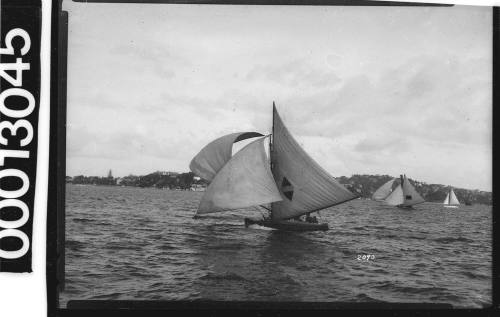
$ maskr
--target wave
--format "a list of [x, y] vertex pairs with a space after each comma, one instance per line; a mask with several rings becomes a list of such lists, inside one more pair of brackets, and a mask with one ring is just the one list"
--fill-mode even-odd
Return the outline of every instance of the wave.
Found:
[[86, 247], [86, 243], [74, 240], [66, 240], [65, 242], [65, 246], [69, 249], [73, 251], [80, 251], [84, 248]]
[[159, 249], [165, 251], [176, 250], [177, 248], [177, 247], [167, 243], [165, 244], [163, 244], [159, 246]]
[[352, 227], [353, 230], [366, 231], [367, 231], [365, 227], [363, 226], [359, 226], [361, 227]]
[[112, 241], [105, 244], [104, 248], [114, 250], [137, 250], [138, 248], [138, 246], [130, 243], [126, 241], [122, 242]]
[[485, 274], [484, 274], [477, 272], [468, 271], [464, 271], [460, 273], [467, 277], [474, 279], [479, 279], [490, 280], [492, 277]]
[[438, 287], [425, 287], [405, 286], [399, 285], [389, 282], [383, 282], [373, 286], [373, 287], [378, 289], [405, 294], [427, 294], [438, 293], [439, 295], [446, 294], [450, 291], [446, 288]]
[[91, 218], [72, 218], [71, 221], [79, 223], [92, 223], [97, 221]]
[[377, 302], [381, 303], [386, 301], [379, 300], [370, 296], [365, 293], [360, 293], [355, 296], [355, 298], [357, 301], [366, 302]]
[[271, 231], [276, 230], [276, 229], [268, 227], [262, 226], [255, 224], [253, 224], [249, 226], [249, 228], [254, 229], [267, 231]]
[[442, 238], [437, 238], [432, 240], [439, 243], [445, 243], [462, 242], [468, 242], [466, 243], [474, 242], [473, 240], [465, 238], [466, 237], [440, 237]]
[[206, 249], [219, 250], [239, 250], [243, 247], [241, 243], [224, 243], [226, 244], [222, 244], [208, 245], [205, 247]]
[[232, 272], [228, 272], [221, 274], [211, 273], [211, 272], [206, 274], [199, 278], [199, 279], [204, 280], [225, 280], [242, 281], [246, 281], [248, 280], [244, 277], [238, 274]]

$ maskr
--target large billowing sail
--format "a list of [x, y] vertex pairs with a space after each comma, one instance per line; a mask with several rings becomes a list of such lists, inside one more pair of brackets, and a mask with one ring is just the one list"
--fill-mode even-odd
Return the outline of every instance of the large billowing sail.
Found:
[[265, 138], [260, 138], [247, 145], [233, 156], [219, 171], [215, 176], [205, 192], [198, 209], [197, 214], [203, 214], [236, 209], [265, 204], [280, 201], [282, 198], [274, 180], [270, 167], [269, 161], [265, 153], [264, 142]]
[[398, 185], [392, 192], [385, 200], [385, 203], [389, 205], [394, 206], [400, 205], [404, 203], [403, 190], [401, 185]]
[[403, 206], [409, 206], [425, 202], [425, 201], [418, 193], [408, 180], [405, 174], [403, 180], [402, 184], [404, 200]]
[[238, 133], [228, 134], [213, 141], [204, 147], [192, 160], [189, 166], [191, 171], [200, 177], [208, 181], [211, 181], [219, 170], [231, 159], [233, 143], [250, 138], [262, 136], [262, 134], [255, 132], [240, 132]]
[[448, 204], [453, 205], [459, 205], [460, 203], [457, 198], [453, 190], [454, 189], [451, 189], [449, 195], [449, 200]]
[[392, 191], [392, 186], [395, 180], [395, 178], [392, 179], [384, 184], [376, 190], [372, 196], [372, 199], [375, 200], [384, 200]]
[[274, 178], [282, 195], [283, 201], [272, 203], [272, 210], [271, 214], [274, 221], [292, 218], [298, 216], [332, 206], [359, 197], [348, 190], [330, 175], [307, 154], [294, 139], [286, 128], [273, 105], [273, 137], [271, 157]]

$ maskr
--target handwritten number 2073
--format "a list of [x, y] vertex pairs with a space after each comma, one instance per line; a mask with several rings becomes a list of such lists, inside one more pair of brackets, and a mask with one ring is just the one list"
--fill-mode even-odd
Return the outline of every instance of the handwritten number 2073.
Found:
[[364, 255], [359, 254], [358, 256], [357, 254], [357, 260], [360, 261], [365, 261], [374, 260], [375, 258], [376, 257], [372, 254], [362, 254]]

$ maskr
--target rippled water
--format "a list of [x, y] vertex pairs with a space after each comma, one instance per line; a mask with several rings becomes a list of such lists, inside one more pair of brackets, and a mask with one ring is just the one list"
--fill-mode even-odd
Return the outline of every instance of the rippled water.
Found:
[[[191, 219], [203, 193], [142, 188], [68, 185], [66, 209], [66, 289], [61, 295], [61, 306], [65, 307], [68, 300], [81, 299], [193, 300], [197, 299], [253, 301], [368, 301], [449, 303], [456, 307], [480, 307], [491, 304], [491, 206], [462, 206], [458, 209], [447, 209], [438, 204], [427, 203], [419, 205], [413, 211], [383, 206], [370, 200], [356, 200], [322, 211], [319, 220], [329, 224], [331, 230], [324, 232], [294, 233], [245, 227], [242, 220], [247, 216], [258, 217], [261, 213], [255, 209], [221, 214], [204, 219]], [[358, 260], [358, 255], [374, 255], [369, 261]]]

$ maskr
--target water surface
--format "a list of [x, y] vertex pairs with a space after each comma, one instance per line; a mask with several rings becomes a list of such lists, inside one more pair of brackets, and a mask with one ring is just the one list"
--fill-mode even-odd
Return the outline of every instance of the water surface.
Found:
[[[479, 205], [448, 209], [439, 204], [425, 203], [410, 211], [386, 206], [370, 200], [355, 200], [321, 211], [319, 221], [329, 223], [330, 230], [325, 232], [293, 233], [243, 226], [244, 217], [258, 217], [262, 214], [256, 209], [223, 213], [202, 219], [192, 219], [203, 193], [130, 187], [79, 185], [66, 186], [66, 289], [61, 295], [61, 307], [71, 299], [132, 300], [193, 300], [197, 299], [237, 301], [368, 301], [449, 303], [456, 307], [480, 307], [491, 304], [491, 207]], [[358, 255], [373, 255], [374, 259], [358, 261]]]

